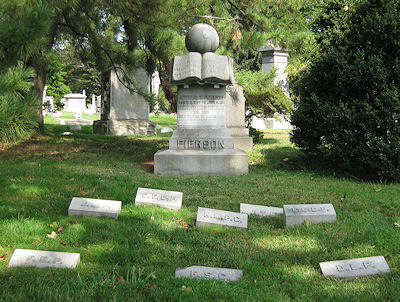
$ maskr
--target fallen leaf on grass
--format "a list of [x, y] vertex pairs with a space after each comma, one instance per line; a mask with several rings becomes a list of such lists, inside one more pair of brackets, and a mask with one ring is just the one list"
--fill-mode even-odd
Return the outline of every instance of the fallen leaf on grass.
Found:
[[1, 256], [0, 254], [0, 260], [4, 260], [8, 257], [7, 256], [6, 254], [2, 254]]
[[181, 219], [179, 219], [179, 221], [180, 225], [184, 226], [185, 229], [188, 229], [189, 227], [190, 226]]
[[151, 220], [154, 220], [155, 219], [154, 216], [151, 216]]
[[56, 227], [58, 227], [58, 222], [54, 221], [53, 223], [47, 225], [53, 228]]
[[182, 287], [182, 291], [186, 292], [190, 292], [192, 289], [189, 285], [187, 288], [184, 284]]
[[86, 191], [81, 187], [79, 187], [79, 192], [81, 195], [85, 195], [89, 193], [90, 193], [90, 191]]
[[149, 286], [149, 288], [155, 288], [153, 289], [157, 288], [157, 285], [153, 283], [152, 282]]
[[121, 282], [125, 282], [124, 277], [122, 276], [117, 276], [116, 279], [116, 281]]
[[57, 230], [56, 232], [59, 233], [63, 230], [63, 228], [61, 225]]
[[51, 239], [55, 239], [57, 237], [57, 233], [53, 231], [52, 230], [51, 234], [47, 234], [46, 237]]

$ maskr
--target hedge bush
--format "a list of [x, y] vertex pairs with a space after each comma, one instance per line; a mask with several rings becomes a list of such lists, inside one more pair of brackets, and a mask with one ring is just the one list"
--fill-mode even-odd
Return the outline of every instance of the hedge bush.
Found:
[[324, 2], [313, 25], [314, 30], [319, 34], [320, 51], [314, 58], [297, 83], [295, 89], [300, 99], [295, 103], [296, 109], [292, 116], [292, 122], [295, 127], [291, 137], [292, 142], [309, 155], [322, 157], [337, 165], [365, 177], [379, 179], [400, 180], [400, 2], [396, 0], [371, 0], [345, 1], [332, 0]]

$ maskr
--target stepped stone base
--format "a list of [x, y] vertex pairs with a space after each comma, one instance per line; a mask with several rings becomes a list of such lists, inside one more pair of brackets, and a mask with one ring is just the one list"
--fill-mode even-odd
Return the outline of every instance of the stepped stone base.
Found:
[[156, 124], [147, 120], [133, 119], [127, 120], [101, 120], [93, 122], [93, 132], [97, 134], [125, 135], [150, 134], [156, 134]]
[[175, 175], [222, 175], [227, 176], [248, 174], [248, 156], [244, 151], [234, 149], [212, 150], [178, 150], [171, 149], [159, 151], [154, 155], [154, 174]]
[[248, 136], [239, 137], [232, 136], [232, 137], [234, 141], [234, 147], [235, 149], [246, 150], [251, 150], [253, 146], [253, 138]]
[[228, 129], [234, 141], [234, 147], [235, 149], [246, 150], [251, 150], [253, 146], [253, 138], [249, 136], [249, 129], [244, 127], [228, 127]]

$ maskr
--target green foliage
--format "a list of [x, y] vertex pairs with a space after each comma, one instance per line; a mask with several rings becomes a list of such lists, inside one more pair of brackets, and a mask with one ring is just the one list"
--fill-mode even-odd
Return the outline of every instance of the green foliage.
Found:
[[13, 143], [29, 137], [36, 129], [37, 123], [37, 111], [39, 109], [35, 102], [35, 96], [31, 93], [32, 81], [32, 77], [34, 77], [34, 71], [30, 68], [25, 68], [22, 62], [19, 62], [16, 67], [11, 67], [4, 71], [6, 72], [0, 74], [0, 142]]
[[264, 117], [273, 117], [276, 112], [286, 115], [292, 111], [293, 106], [290, 100], [279, 87], [273, 85], [273, 79], [275, 76], [275, 72], [269, 73], [258, 71], [259, 72], [243, 71], [235, 73], [235, 80], [243, 87], [246, 100], [247, 119], [254, 115], [260, 115]]
[[324, 3], [313, 26], [319, 33], [320, 52], [313, 60], [311, 65], [304, 73], [296, 88], [300, 98], [296, 110], [292, 116], [292, 122], [295, 126], [291, 140], [302, 150], [311, 155], [320, 156], [366, 177], [383, 178], [391, 180], [400, 180], [400, 22], [400, 3], [394, 0], [354, 1], [343, 1], [331, 0]]
[[[249, 174], [235, 177], [215, 176], [175, 176], [155, 175], [146, 168], [157, 150], [168, 147], [168, 137], [92, 135], [90, 125], [68, 136], [60, 135], [69, 128], [65, 125], [46, 126], [47, 134], [0, 152], [1, 185], [0, 190], [0, 296], [2, 301], [212, 301], [246, 302], [273, 301], [398, 301], [400, 289], [400, 247], [399, 234], [400, 210], [398, 203], [400, 184], [385, 184], [361, 183], [351, 178], [335, 176], [323, 169], [310, 171], [299, 150], [289, 143], [287, 131], [267, 130], [262, 142], [249, 152]], [[338, 216], [337, 223], [311, 224], [285, 229], [283, 216], [264, 218], [248, 215], [248, 231], [225, 227], [196, 228], [195, 223], [198, 206], [238, 212], [242, 202], [280, 207], [286, 204], [333, 203]], [[357, 278], [350, 281], [324, 277], [321, 273], [318, 262], [371, 256], [384, 255], [392, 271], [388, 274]], [[8, 268], [8, 263], [15, 248], [80, 253], [81, 259], [76, 269]], [[66, 213], [72, 196], [122, 201], [122, 210], [117, 220], [100, 217], [69, 217]], [[136, 207], [133, 200], [139, 187], [153, 188], [183, 192], [184, 200], [181, 210], [175, 211], [154, 207]], [[194, 265], [243, 269], [243, 278], [236, 283], [174, 277], [175, 269]], [[53, 232], [59, 233], [55, 239], [46, 238]]]
[[260, 143], [261, 142], [263, 137], [263, 133], [262, 131], [257, 129], [250, 126], [249, 127], [249, 136], [253, 138], [253, 143], [256, 144]]
[[65, 71], [65, 66], [60, 60], [59, 56], [54, 52], [52, 52], [49, 61], [47, 71], [47, 78], [46, 82], [47, 86], [47, 90], [46, 94], [54, 97], [54, 103], [57, 108], [62, 108], [61, 100], [64, 95], [71, 93], [71, 89], [66, 85], [65, 81], [65, 77], [67, 73]]

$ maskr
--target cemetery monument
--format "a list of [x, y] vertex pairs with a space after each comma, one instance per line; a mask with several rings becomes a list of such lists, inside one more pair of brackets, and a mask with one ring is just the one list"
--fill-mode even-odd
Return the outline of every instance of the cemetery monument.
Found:
[[226, 125], [226, 86], [233, 84], [233, 61], [229, 56], [218, 55], [214, 53], [219, 44], [219, 37], [214, 28], [209, 25], [200, 23], [193, 26], [186, 35], [186, 46], [190, 53], [173, 58], [170, 84], [178, 85], [178, 97], [177, 112], [178, 120], [177, 127], [169, 141], [169, 149], [157, 152], [154, 156], [154, 174], [163, 174], [186, 175], [190, 174], [205, 175], [240, 175], [248, 173], [248, 157], [245, 152], [234, 148], [234, 141]]
[[[117, 71], [111, 70], [109, 76], [110, 80], [108, 89], [103, 93], [107, 96], [103, 98], [103, 105], [102, 109], [101, 120], [94, 122], [93, 127], [94, 133], [101, 134], [126, 135], [143, 134], [156, 134], [156, 124], [149, 121], [149, 112], [150, 108], [149, 104], [142, 95], [137, 92], [132, 92], [121, 83], [124, 74], [122, 69], [117, 69]], [[134, 76], [139, 86], [147, 92], [150, 92], [150, 77], [144, 69], [140, 68], [135, 72]], [[105, 104], [105, 100], [109, 100], [109, 104]]]

